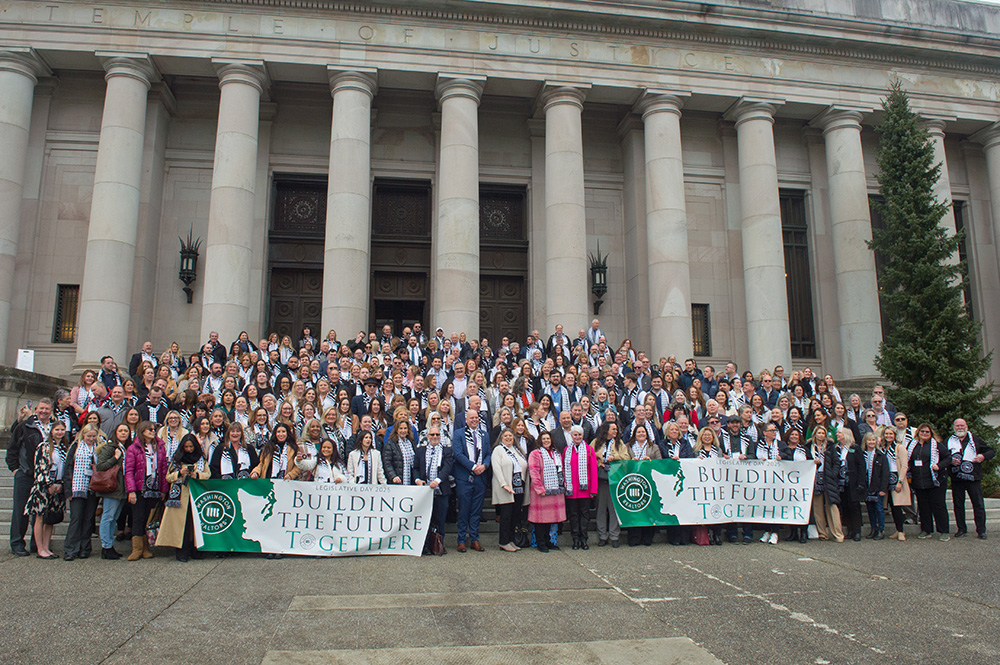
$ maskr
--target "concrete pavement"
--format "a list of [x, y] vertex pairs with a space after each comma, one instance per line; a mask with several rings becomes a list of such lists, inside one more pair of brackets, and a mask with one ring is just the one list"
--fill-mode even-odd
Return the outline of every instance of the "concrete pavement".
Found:
[[276, 561], [247, 556], [176, 563], [168, 550], [149, 561], [49, 561], [0, 555], [0, 578], [5, 600], [0, 606], [0, 662], [119, 663], [414, 663], [587, 662], [625, 665], [638, 662], [733, 663], [995, 663], [1000, 656], [1000, 591], [995, 568], [1000, 540], [955, 539], [866, 542], [674, 547], [658, 542], [651, 547], [608, 549], [501, 552], [490, 535], [488, 552], [429, 557], [287, 558]]

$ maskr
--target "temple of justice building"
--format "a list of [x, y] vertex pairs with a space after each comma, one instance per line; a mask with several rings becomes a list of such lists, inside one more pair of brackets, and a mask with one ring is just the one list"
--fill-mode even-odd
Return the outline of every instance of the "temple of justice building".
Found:
[[[10, 0], [0, 8], [0, 347], [11, 364], [18, 348], [34, 349], [36, 371], [60, 376], [92, 366], [107, 352], [122, 362], [148, 338], [158, 354], [175, 340], [190, 354], [216, 329], [225, 344], [245, 329], [253, 340], [272, 330], [296, 335], [305, 324], [320, 338], [332, 327], [343, 341], [377, 325], [411, 323], [495, 339], [563, 325], [571, 338], [594, 317], [589, 255], [608, 254], [607, 290], [599, 317], [612, 346], [626, 337], [653, 356], [739, 361], [740, 369], [811, 366], [844, 378], [870, 377], [882, 327], [871, 237], [880, 103], [892, 81], [900, 80], [929, 130], [943, 167], [937, 193], [955, 205], [940, 223], [966, 232], [971, 307], [989, 351], [1000, 334], [998, 235], [1000, 228], [1000, 7], [947, 0], [767, 0], [590, 2], [583, 0], [383, 0], [349, 3], [320, 0], [121, 1], [102, 3]], [[202, 240], [191, 304], [182, 289], [178, 236]]]

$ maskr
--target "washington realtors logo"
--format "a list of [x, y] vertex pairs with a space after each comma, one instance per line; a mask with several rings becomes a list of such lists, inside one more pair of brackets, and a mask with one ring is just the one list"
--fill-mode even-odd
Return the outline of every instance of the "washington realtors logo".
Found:
[[616, 495], [620, 506], [630, 512], [639, 512], [647, 508], [652, 498], [652, 488], [650, 483], [643, 475], [632, 473], [623, 477], [617, 486]]
[[227, 495], [217, 491], [209, 491], [199, 496], [195, 502], [200, 517], [202, 528], [202, 532], [206, 534], [217, 534], [223, 532], [234, 522], [236, 513], [234, 501]]

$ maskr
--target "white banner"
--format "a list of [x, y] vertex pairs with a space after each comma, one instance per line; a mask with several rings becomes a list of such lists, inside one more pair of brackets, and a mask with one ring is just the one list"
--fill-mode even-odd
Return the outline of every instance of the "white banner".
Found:
[[420, 556], [428, 530], [433, 501], [433, 490], [427, 487], [391, 485], [355, 485], [258, 479], [254, 480], [228, 480], [190, 481], [196, 546], [209, 551], [242, 551], [319, 556], [334, 556], [384, 554]]
[[621, 526], [720, 524], [725, 523], [753, 523], [803, 525], [809, 522], [816, 468], [813, 461], [771, 461], [723, 459], [660, 460], [619, 462], [612, 465], [610, 475], [612, 495]]

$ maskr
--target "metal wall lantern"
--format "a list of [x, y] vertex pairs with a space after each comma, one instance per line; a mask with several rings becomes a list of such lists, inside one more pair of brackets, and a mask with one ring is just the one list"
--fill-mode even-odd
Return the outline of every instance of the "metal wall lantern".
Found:
[[189, 286], [197, 279], [197, 264], [201, 239], [193, 239], [193, 224], [186, 240], [179, 237], [180, 245], [180, 263], [179, 278], [185, 285], [183, 289], [187, 297], [187, 303], [191, 305], [192, 301], [193, 291]]
[[598, 315], [600, 307], [603, 303], [603, 297], [607, 292], [607, 262], [608, 254], [602, 256], [601, 254], [598, 240], [597, 252], [596, 257], [592, 252], [589, 256], [591, 276], [591, 288], [592, 292], [596, 298], [594, 305], [594, 316]]

